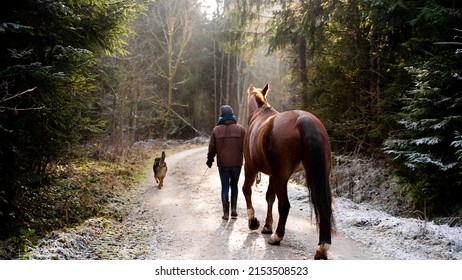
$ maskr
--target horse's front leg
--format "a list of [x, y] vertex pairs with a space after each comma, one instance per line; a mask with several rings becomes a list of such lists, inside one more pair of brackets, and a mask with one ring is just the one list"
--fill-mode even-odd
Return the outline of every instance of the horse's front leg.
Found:
[[268, 188], [266, 193], [267, 209], [267, 215], [265, 223], [265, 225], [262, 230], [263, 235], [264, 234], [270, 234], [274, 232], [272, 232], [273, 218], [272, 211], [274, 202], [275, 200], [275, 194], [272, 182], [272, 178], [270, 175]]
[[251, 172], [247, 170], [245, 172], [245, 179], [244, 184], [242, 188], [243, 192], [246, 202], [247, 207], [248, 225], [250, 230], [254, 230], [258, 229], [260, 225], [258, 220], [255, 217], [255, 212], [252, 203], [251, 194], [252, 196], [252, 186], [257, 174], [257, 172]]

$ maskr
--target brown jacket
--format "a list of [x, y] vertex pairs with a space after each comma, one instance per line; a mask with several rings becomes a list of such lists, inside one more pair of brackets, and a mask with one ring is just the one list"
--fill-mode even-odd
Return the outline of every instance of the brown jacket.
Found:
[[245, 130], [241, 125], [231, 121], [227, 121], [214, 127], [209, 143], [208, 156], [208, 160], [213, 162], [213, 158], [217, 155], [217, 166], [220, 167], [242, 166], [243, 162], [243, 149]]

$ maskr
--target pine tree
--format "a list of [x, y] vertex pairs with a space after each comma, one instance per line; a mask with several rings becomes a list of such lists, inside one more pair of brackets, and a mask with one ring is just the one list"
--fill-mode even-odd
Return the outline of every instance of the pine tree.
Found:
[[[101, 55], [122, 52], [124, 43], [119, 36], [126, 34], [125, 23], [131, 19], [139, 7], [134, 0], [117, 1], [103, 0], [51, 0], [31, 1], [20, 0], [3, 2], [0, 14], [0, 184], [0, 204], [12, 196], [18, 187], [40, 186], [43, 182], [48, 164], [65, 159], [70, 154], [75, 143], [98, 129], [98, 123], [93, 121], [89, 116], [96, 109], [92, 93], [98, 60]], [[0, 221], [2, 217], [2, 205], [0, 205]]]
[[461, 211], [462, 203], [460, 198], [462, 194], [462, 143], [461, 139], [462, 125], [462, 80], [459, 75], [462, 68], [462, 64], [458, 58], [455, 59], [436, 56], [419, 66], [408, 67], [407, 69], [414, 79], [414, 87], [406, 93], [402, 100], [404, 105], [401, 111], [399, 123], [404, 128], [385, 142], [385, 152], [401, 163], [407, 168], [402, 171], [404, 181], [408, 183], [409, 196], [419, 210], [426, 206], [431, 215], [442, 214], [446, 215]]

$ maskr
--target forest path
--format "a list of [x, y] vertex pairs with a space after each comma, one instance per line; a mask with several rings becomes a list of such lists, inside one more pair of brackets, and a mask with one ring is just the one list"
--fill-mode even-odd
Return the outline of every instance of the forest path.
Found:
[[[245, 260], [252, 259], [275, 260], [299, 260], [312, 259], [318, 238], [316, 227], [311, 222], [311, 211], [306, 187], [289, 183], [288, 192], [291, 207], [286, 228], [286, 235], [280, 246], [272, 246], [267, 243], [268, 236], [248, 229], [244, 197], [240, 191], [238, 201], [238, 218], [225, 221], [221, 219], [222, 211], [220, 197], [221, 187], [216, 165], [209, 169], [205, 166], [207, 146], [194, 146], [185, 150], [167, 150], [166, 161], [169, 169], [162, 189], [158, 189], [153, 177], [152, 167], [147, 166], [143, 179], [120, 196], [112, 198], [113, 202], [105, 207], [108, 212], [120, 213], [120, 219], [116, 219], [111, 215], [92, 218], [75, 227], [54, 231], [28, 252], [31, 259], [102, 259], [203, 260]], [[436, 224], [418, 219], [395, 217], [364, 203], [358, 204], [341, 197], [335, 197], [334, 215], [337, 226], [337, 234], [333, 236], [331, 249], [327, 257], [336, 260], [404, 259], [411, 260], [462, 260], [462, 228]], [[265, 195], [269, 177], [263, 175], [261, 184], [253, 187], [253, 201], [257, 218], [263, 223], [266, 213]], [[276, 226], [278, 215], [275, 207], [273, 211]], [[241, 173], [240, 187], [245, 176]]]
[[[240, 189], [238, 201], [238, 218], [225, 221], [221, 219], [222, 211], [220, 196], [221, 189], [218, 171], [215, 165], [209, 170], [205, 164], [207, 151], [207, 147], [199, 147], [167, 156], [166, 160], [169, 170], [162, 189], [158, 189], [153, 177], [152, 171], [148, 172], [144, 183], [147, 190], [143, 195], [141, 217], [130, 217], [134, 220], [150, 220], [155, 221], [155, 234], [152, 235], [150, 243], [156, 248], [148, 253], [147, 259], [181, 259], [185, 260], [218, 259], [271, 259], [312, 259], [317, 245], [318, 236], [316, 228], [310, 221], [310, 212], [308, 207], [292, 207], [288, 219], [285, 237], [280, 246], [272, 246], [267, 243], [268, 236], [260, 233], [261, 228], [256, 231], [249, 231], [247, 224], [245, 200]], [[336, 234], [333, 238], [333, 242], [329, 255], [329, 259], [384, 259], [384, 257], [369, 250], [363, 245], [341, 234]], [[256, 215], [263, 222], [266, 214], [266, 205], [265, 196], [267, 181], [267, 176], [262, 176], [263, 181], [257, 187], [253, 186], [253, 199]], [[276, 228], [278, 213], [275, 207], [273, 212]], [[244, 176], [242, 171], [239, 186], [241, 188]], [[291, 191], [300, 192], [289, 186], [289, 196]], [[300, 200], [299, 195], [295, 199]], [[140, 214], [139, 210], [136, 215]]]

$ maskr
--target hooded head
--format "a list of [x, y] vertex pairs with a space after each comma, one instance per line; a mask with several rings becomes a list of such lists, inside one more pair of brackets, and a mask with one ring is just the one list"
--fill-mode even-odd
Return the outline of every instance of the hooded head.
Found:
[[223, 124], [227, 124], [236, 123], [237, 121], [236, 117], [234, 115], [232, 107], [228, 105], [224, 105], [220, 107], [221, 114], [220, 118], [218, 121], [217, 125]]
[[221, 114], [222, 118], [224, 116], [233, 116], [233, 110], [231, 106], [227, 105], [223, 105], [222, 107], [221, 105], [220, 111], [221, 109]]

